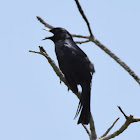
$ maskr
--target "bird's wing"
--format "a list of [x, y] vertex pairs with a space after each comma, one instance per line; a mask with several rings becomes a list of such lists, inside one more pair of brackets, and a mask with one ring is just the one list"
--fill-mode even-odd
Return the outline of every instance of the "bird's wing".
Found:
[[95, 65], [91, 62], [90, 61], [87, 55], [77, 46], [75, 42], [70, 40], [69, 42], [65, 44], [65, 48], [68, 52], [68, 49], [72, 54], [72, 55], [80, 58], [86, 62], [89, 66], [89, 69], [92, 76], [95, 71], [94, 66]]

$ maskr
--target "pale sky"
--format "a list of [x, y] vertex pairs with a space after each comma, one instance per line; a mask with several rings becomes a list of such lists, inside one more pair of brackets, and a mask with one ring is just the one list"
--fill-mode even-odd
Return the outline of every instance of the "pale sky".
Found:
[[[70, 91], [68, 93], [66, 85], [60, 83], [59, 79], [47, 61], [43, 56], [37, 54], [29, 53], [29, 50], [38, 50], [38, 46], [42, 45], [55, 62], [57, 62], [54, 50], [54, 44], [50, 41], [40, 41], [45, 37], [51, 34], [43, 30], [44, 26], [36, 20], [36, 16], [40, 16], [48, 23], [56, 27], [61, 27], [65, 28], [71, 33], [86, 35], [88, 35], [87, 27], [76, 7], [74, 0], [58, 0], [60, 1], [52, 0], [29, 1], [25, 0], [23, 1], [13, 0], [11, 1], [5, 0], [0, 3], [0, 13], [1, 21], [0, 32], [1, 40], [0, 63], [1, 64], [0, 79], [0, 140], [66, 140], [78, 139], [82, 140], [89, 139], [85, 131], [81, 125], [77, 125], [77, 119], [73, 120], [78, 104], [78, 100], [74, 94]], [[91, 110], [94, 119], [98, 137], [102, 135], [119, 116], [120, 119], [112, 130], [111, 133], [120, 128], [120, 127], [125, 121], [124, 117], [116, 106], [120, 105], [127, 115], [133, 114], [136, 117], [140, 117], [140, 87], [136, 81], [118, 64], [98, 47], [92, 43], [87, 43], [79, 46], [89, 57], [95, 66], [96, 73], [93, 75], [91, 97]], [[114, 0], [116, 1], [108, 0], [104, 1], [98, 0], [79, 0], [91, 25], [93, 33], [96, 38], [120, 58], [140, 77], [140, 38], [140, 0]], [[140, 123], [134, 123], [128, 127], [128, 129], [113, 140], [125, 140], [140, 139]]]

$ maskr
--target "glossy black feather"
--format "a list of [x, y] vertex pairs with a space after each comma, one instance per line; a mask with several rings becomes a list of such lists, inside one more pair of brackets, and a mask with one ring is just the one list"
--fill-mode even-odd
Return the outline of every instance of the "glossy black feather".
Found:
[[78, 90], [77, 85], [81, 85], [82, 89], [82, 91], [80, 99], [79, 106], [77, 110], [76, 116], [76, 118], [79, 113], [81, 110], [81, 114], [78, 121], [78, 125], [80, 123], [84, 124], [88, 124], [90, 120], [90, 98], [91, 84], [92, 76], [94, 72], [94, 67], [92, 63], [90, 61], [87, 56], [76, 44], [73, 40], [72, 37], [69, 32], [62, 28], [55, 28], [50, 31], [55, 35], [49, 38], [55, 43], [55, 50], [57, 58], [59, 65], [60, 68], [63, 73], [64, 74], [69, 85], [74, 92], [78, 92]]

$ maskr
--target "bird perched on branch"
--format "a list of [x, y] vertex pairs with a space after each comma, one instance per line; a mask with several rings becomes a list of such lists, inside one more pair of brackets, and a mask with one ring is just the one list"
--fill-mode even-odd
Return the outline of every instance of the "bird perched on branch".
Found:
[[92, 76], [95, 71], [94, 69], [94, 65], [92, 64], [87, 56], [76, 44], [73, 40], [72, 36], [71, 35], [68, 31], [63, 28], [61, 28], [57, 27], [59, 28], [54, 28], [50, 30], [46, 29], [48, 31], [49, 31], [54, 34], [54, 35], [50, 37], [47, 37], [43, 40], [47, 39], [51, 39], [54, 42], [55, 46], [55, 50], [59, 66], [65, 77], [72, 91], [77, 92], [78, 92], [78, 87], [76, 86], [80, 85], [82, 88], [82, 92], [81, 94], [79, 103], [75, 117], [76, 118], [81, 110], [80, 118], [79, 116], [78, 124], [80, 123], [84, 124], [88, 124], [90, 120], [90, 100], [91, 88], [91, 84]]

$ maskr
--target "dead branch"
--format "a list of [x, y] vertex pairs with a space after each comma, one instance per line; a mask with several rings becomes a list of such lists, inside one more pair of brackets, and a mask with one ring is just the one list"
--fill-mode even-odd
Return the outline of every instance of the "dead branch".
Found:
[[104, 137], [109, 133], [116, 123], [120, 118], [117, 118], [115, 121], [107, 130], [100, 138]]
[[55, 28], [53, 26], [45, 22], [41, 17], [37, 16], [37, 19], [43, 24], [45, 25], [43, 26], [50, 28], [51, 29]]
[[140, 122], [140, 118], [136, 118], [132, 115], [127, 116], [121, 108], [119, 105], [118, 107], [120, 111], [124, 116], [126, 120], [124, 124], [117, 130], [113, 133], [107, 136], [100, 138], [96, 139], [99, 140], [108, 140], [115, 137], [119, 135], [127, 129], [129, 125], [135, 122]]
[[86, 126], [83, 124], [82, 125], [89, 136], [89, 138], [91, 134], [90, 133]]
[[84, 15], [84, 11], [83, 11], [81, 6], [78, 0], [75, 0], [77, 7], [79, 11], [86, 23], [91, 37], [92, 35], [93, 37], [93, 34], [91, 30], [89, 22], [85, 14]]
[[[47, 59], [49, 63], [52, 67], [55, 72], [60, 79], [60, 81], [63, 81], [68, 88], [69, 90], [70, 88], [66, 80], [64, 75], [61, 71], [57, 66], [55, 63], [47, 53], [42, 46], [39, 46], [40, 51], [38, 52], [39, 51], [35, 51], [29, 50], [29, 52], [36, 53], [42, 55]], [[80, 93], [81, 92], [77, 93], [74, 92], [75, 95], [79, 98], [80, 98]]]
[[86, 43], [91, 41], [90, 40], [86, 40], [84, 41], [75, 41], [75, 43], [80, 44]]
[[90, 140], [96, 140], [97, 138], [97, 136], [95, 128], [94, 120], [91, 114], [90, 125], [90, 132], [91, 130]]
[[89, 38], [90, 36], [79, 35], [73, 34], [72, 35], [73, 37], [82, 38], [90, 39]]
[[138, 83], [140, 86], [140, 79], [130, 67], [118, 57], [112, 52], [104, 45], [98, 40], [92, 37], [91, 40], [93, 42], [105, 52], [111, 57], [119, 64], [134, 78]]

